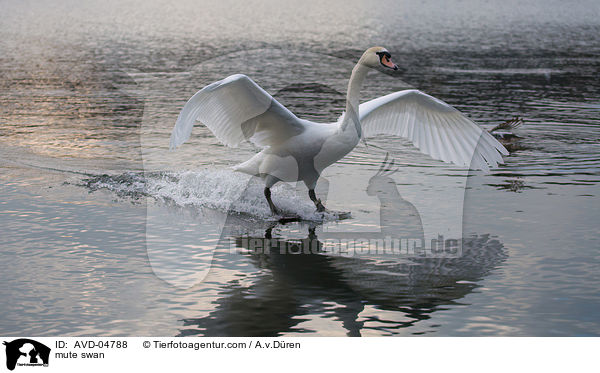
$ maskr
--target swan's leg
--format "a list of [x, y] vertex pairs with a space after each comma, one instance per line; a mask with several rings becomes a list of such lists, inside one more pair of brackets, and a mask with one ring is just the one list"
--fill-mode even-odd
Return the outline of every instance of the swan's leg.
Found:
[[280, 214], [279, 210], [274, 204], [271, 198], [271, 192], [269, 187], [265, 187], [264, 192], [264, 194], [266, 198], [269, 205], [271, 211], [273, 215], [278, 215]]
[[311, 200], [312, 200], [316, 207], [318, 212], [322, 212], [327, 211], [327, 210], [322, 203], [320, 199], [317, 199], [315, 193], [314, 189], [309, 189], [309, 196]]

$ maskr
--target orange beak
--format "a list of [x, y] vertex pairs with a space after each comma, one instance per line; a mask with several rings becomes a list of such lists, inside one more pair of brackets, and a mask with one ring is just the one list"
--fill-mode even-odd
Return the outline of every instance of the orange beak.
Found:
[[387, 57], [388, 56], [383, 56], [381, 59], [381, 63], [385, 66], [394, 70], [398, 70], [398, 66], [392, 62], [391, 58]]

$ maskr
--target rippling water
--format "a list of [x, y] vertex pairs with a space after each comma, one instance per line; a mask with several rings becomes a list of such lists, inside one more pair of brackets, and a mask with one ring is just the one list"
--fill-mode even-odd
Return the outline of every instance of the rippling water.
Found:
[[[584, 0], [574, 5], [556, 1], [482, 3], [478, 1], [422, 2], [411, 1], [282, 3], [259, 1], [243, 6], [223, 0], [216, 4], [193, 1], [63, 2], [5, 1], [0, 6], [0, 199], [1, 245], [0, 334], [5, 335], [513, 335], [600, 335], [598, 194], [600, 177], [600, 80], [599, 4]], [[280, 226], [271, 221], [258, 184], [227, 170], [257, 151], [250, 144], [234, 150], [224, 147], [204, 128], [196, 128], [190, 141], [175, 152], [167, 152], [169, 134], [182, 104], [200, 87], [234, 73], [246, 73], [298, 116], [317, 121], [336, 121], [344, 106], [346, 85], [351, 68], [366, 46], [386, 45], [403, 71], [396, 75], [370, 74], [361, 93], [365, 100], [412, 86], [447, 101], [487, 128], [518, 115], [526, 120], [505, 164], [488, 175], [466, 172], [423, 156], [399, 139], [379, 137], [358, 148], [329, 170], [319, 192], [334, 209], [352, 211], [352, 220], [318, 222], [306, 192], [284, 184], [274, 189], [274, 201], [308, 221]], [[415, 218], [410, 211], [438, 210], [432, 221], [443, 221], [456, 212], [436, 198], [441, 189], [464, 199], [462, 218], [463, 251], [459, 257], [398, 260], [336, 255], [326, 239], [339, 230], [370, 232], [384, 221], [381, 211], [408, 211], [386, 229], [409, 229]], [[319, 253], [291, 255], [243, 250], [249, 239], [268, 237], [277, 247], [300, 248], [307, 243], [317, 245]], [[387, 153], [401, 169], [387, 178], [373, 179]], [[368, 194], [373, 184], [399, 195], [390, 205], [381, 194]], [[223, 232], [208, 230], [215, 223]]]

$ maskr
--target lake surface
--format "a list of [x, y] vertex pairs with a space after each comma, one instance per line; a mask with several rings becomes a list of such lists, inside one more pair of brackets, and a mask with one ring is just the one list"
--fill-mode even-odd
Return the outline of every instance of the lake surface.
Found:
[[[53, 2], [5, 1], [0, 5], [0, 288], [0, 335], [323, 336], [429, 335], [434, 336], [600, 336], [600, 201], [600, 3], [582, 0], [575, 5], [557, 1], [482, 3], [478, 1], [348, 1], [287, 3], [263, 1], [206, 3], [195, 1], [109, 1], [84, 3], [66, 0]], [[487, 175], [431, 160], [400, 139], [381, 136], [369, 140], [326, 171], [317, 192], [331, 209], [351, 212], [352, 219], [318, 221], [305, 189], [284, 183], [273, 189], [274, 202], [287, 211], [303, 215], [305, 222], [282, 225], [272, 221], [259, 183], [228, 169], [258, 151], [249, 143], [235, 149], [222, 146], [205, 127], [196, 127], [189, 141], [173, 153], [168, 151], [170, 131], [184, 102], [201, 87], [234, 73], [245, 73], [301, 118], [325, 122], [336, 121], [344, 108], [347, 78], [363, 50], [373, 45], [385, 45], [402, 71], [397, 74], [370, 73], [362, 89], [363, 101], [412, 86], [452, 104], [486, 129], [517, 115], [526, 120], [504, 164]], [[430, 236], [443, 230], [463, 243], [458, 254], [438, 257], [342, 254], [331, 240], [337, 237], [366, 237], [380, 231]], [[250, 240], [269, 241], [276, 249], [252, 250]], [[385, 171], [385, 158], [393, 160], [398, 172]], [[297, 254], [307, 243], [316, 250]]]

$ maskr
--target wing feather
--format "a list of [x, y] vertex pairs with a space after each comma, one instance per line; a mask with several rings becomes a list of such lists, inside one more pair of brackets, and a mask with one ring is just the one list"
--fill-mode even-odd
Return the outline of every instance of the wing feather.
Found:
[[304, 132], [304, 126], [300, 120], [247, 76], [240, 74], [236, 74], [204, 87], [190, 98], [181, 111], [172, 132], [170, 142], [170, 148], [174, 149], [189, 139], [194, 124], [197, 120], [208, 127], [217, 138], [227, 146], [236, 147], [245, 139], [263, 147], [279, 144], [291, 137]]
[[[431, 126], [430, 128], [431, 132], [432, 146], [432, 157], [435, 159], [441, 159], [444, 157], [443, 150], [444, 149], [442, 145], [443, 144], [440, 138], [439, 129], [437, 126]], [[438, 120], [436, 113], [431, 115], [435, 118], [432, 119], [433, 121]]]
[[359, 108], [359, 114], [364, 136], [368, 137], [378, 134], [389, 134], [402, 137], [412, 142], [419, 150], [435, 159], [483, 170], [488, 172], [490, 167], [495, 167], [503, 162], [502, 155], [508, 155], [508, 151], [492, 136], [482, 129], [456, 109], [442, 101], [417, 90], [406, 90], [393, 93], [361, 104]]

